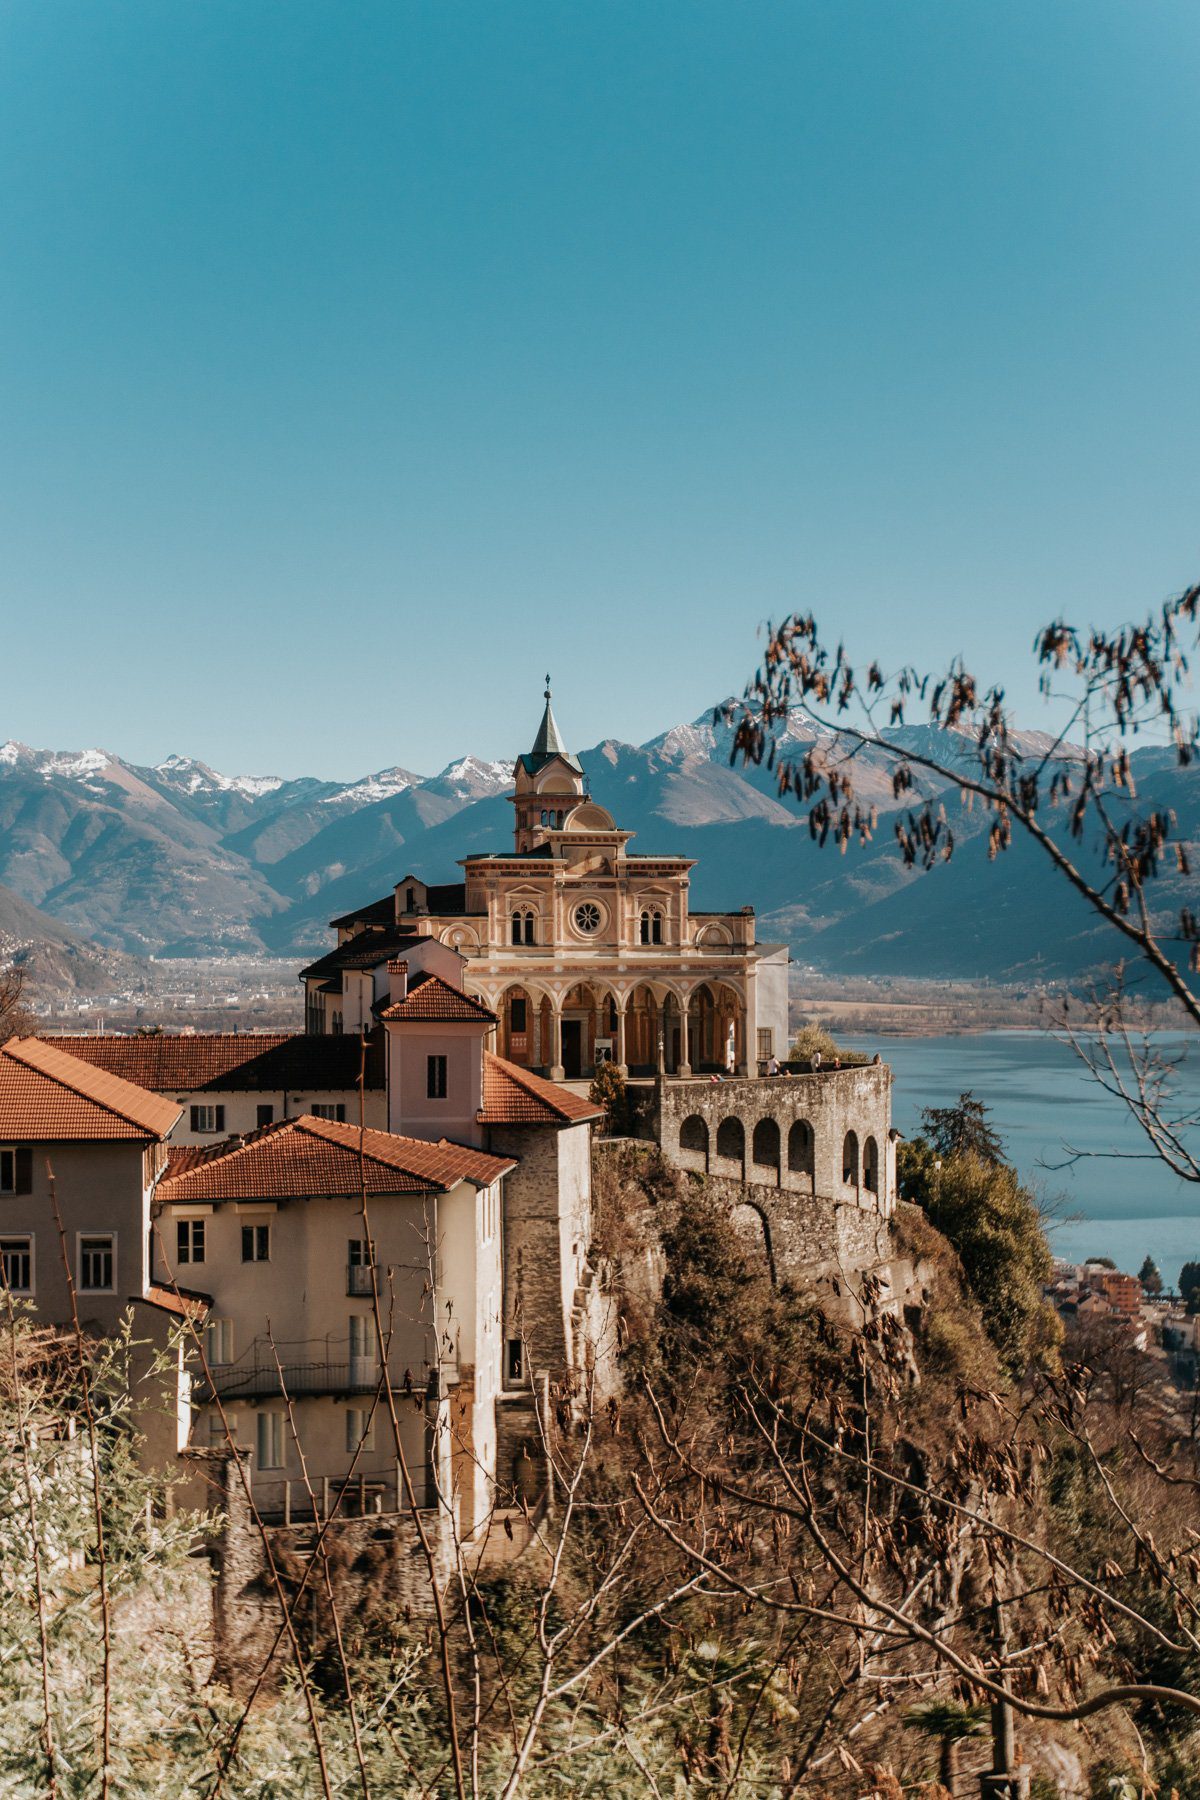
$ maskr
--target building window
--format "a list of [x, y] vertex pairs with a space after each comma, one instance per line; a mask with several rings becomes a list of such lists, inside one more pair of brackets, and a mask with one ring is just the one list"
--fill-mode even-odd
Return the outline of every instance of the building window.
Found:
[[525, 907], [513, 912], [511, 924], [511, 940], [514, 945], [526, 944], [531, 945], [535, 943], [535, 912]]
[[413, 913], [416, 909], [416, 902], [415, 889], [411, 886], [406, 889], [405, 910], [409, 913]]
[[347, 1292], [355, 1297], [371, 1297], [374, 1292], [374, 1265], [371, 1247], [368, 1240], [356, 1238], [348, 1241], [347, 1268]]
[[585, 901], [576, 907], [573, 916], [575, 925], [578, 931], [586, 935], [591, 935], [599, 930], [601, 922], [600, 908], [595, 902]]
[[219, 1133], [225, 1130], [225, 1109], [223, 1105], [192, 1105], [190, 1109], [191, 1129], [193, 1133]]
[[0, 1239], [0, 1276], [6, 1289], [12, 1294], [31, 1294], [33, 1290], [33, 1238], [27, 1237]]
[[344, 1103], [315, 1103], [311, 1104], [311, 1112], [313, 1117], [338, 1122], [345, 1122], [346, 1110]]
[[274, 1107], [270, 1104], [259, 1104], [256, 1109], [256, 1128], [260, 1129], [273, 1123], [274, 1117]]
[[341, 1035], [343, 1031], [343, 1015], [341, 1011], [336, 1010], [332, 1012], [331, 1023], [331, 1035]]
[[233, 1320], [226, 1318], [210, 1318], [205, 1327], [205, 1356], [211, 1366], [232, 1364], [234, 1357]]
[[663, 940], [663, 922], [661, 913], [653, 909], [646, 909], [641, 913], [640, 924], [640, 940], [642, 944], [661, 944]]
[[282, 1412], [268, 1411], [257, 1413], [257, 1466], [261, 1469], [277, 1469], [284, 1467], [284, 1420]]
[[507, 1381], [510, 1386], [519, 1385], [523, 1380], [523, 1342], [520, 1337], [508, 1339], [507, 1354]]
[[447, 1057], [443, 1055], [428, 1055], [427, 1060], [427, 1097], [431, 1099], [445, 1099], [447, 1095]]
[[527, 1002], [524, 996], [515, 996], [510, 1003], [510, 1025], [512, 1030], [518, 1032], [525, 1032], [527, 1028]]
[[177, 1223], [177, 1260], [178, 1264], [195, 1263], [203, 1263], [205, 1259], [205, 1221], [201, 1219], [179, 1219]]
[[115, 1234], [80, 1235], [78, 1257], [78, 1283], [81, 1292], [113, 1292], [115, 1284]]
[[208, 1416], [208, 1428], [210, 1444], [219, 1444], [228, 1441], [236, 1441], [238, 1433], [238, 1420], [236, 1415], [227, 1412], [223, 1419], [220, 1413], [214, 1409]]
[[243, 1225], [241, 1232], [243, 1262], [266, 1262], [270, 1256], [270, 1226], [266, 1224]]
[[0, 1150], [0, 1194], [29, 1194], [32, 1190], [32, 1148], [24, 1146], [2, 1146]]
[[757, 1056], [759, 1061], [769, 1061], [774, 1054], [774, 1037], [773, 1028], [757, 1028]]
[[352, 1381], [374, 1381], [375, 1353], [376, 1345], [374, 1321], [371, 1316], [364, 1314], [352, 1314], [349, 1318], [349, 1341], [350, 1377]]
[[346, 1454], [353, 1456], [361, 1449], [368, 1451], [374, 1449], [374, 1420], [373, 1413], [370, 1409], [350, 1407], [346, 1409]]

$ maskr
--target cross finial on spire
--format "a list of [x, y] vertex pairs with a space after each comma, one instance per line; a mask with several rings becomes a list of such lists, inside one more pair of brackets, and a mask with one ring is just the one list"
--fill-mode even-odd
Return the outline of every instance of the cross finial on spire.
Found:
[[546, 685], [544, 693], [544, 697], [548, 702], [551, 698], [551, 674], [547, 672], [545, 678]]

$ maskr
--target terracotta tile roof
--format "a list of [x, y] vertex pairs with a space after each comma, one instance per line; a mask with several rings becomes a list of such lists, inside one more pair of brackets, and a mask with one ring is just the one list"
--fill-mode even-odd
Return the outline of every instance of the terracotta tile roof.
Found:
[[[358, 1035], [212, 1033], [208, 1034], [57, 1036], [40, 1040], [139, 1086], [165, 1095], [202, 1091], [282, 1091], [304, 1095], [306, 1090], [352, 1091], [357, 1085], [362, 1055]], [[384, 1086], [382, 1043], [368, 1046], [367, 1083], [371, 1089]]]
[[167, 1166], [164, 1179], [184, 1172], [196, 1163], [203, 1160], [211, 1153], [213, 1145], [194, 1145], [192, 1146], [171, 1146], [168, 1151]]
[[[358, 1127], [303, 1115], [299, 1119], [278, 1122], [243, 1139], [199, 1150], [185, 1162], [173, 1158], [157, 1190], [158, 1199], [165, 1204], [254, 1199], [282, 1199], [358, 1195], [361, 1183]], [[511, 1158], [499, 1157], [445, 1140], [429, 1141], [368, 1129], [362, 1135], [368, 1194], [445, 1192], [464, 1180], [486, 1186], [516, 1165]]]
[[151, 1283], [143, 1295], [133, 1297], [134, 1301], [150, 1305], [179, 1317], [191, 1318], [198, 1321], [203, 1319], [214, 1303], [212, 1296], [184, 1288], [172, 1288]]
[[344, 943], [337, 946], [299, 972], [299, 979], [322, 979], [346, 969], [372, 969], [392, 958], [399, 956], [422, 941], [418, 934], [377, 929], [361, 931]]
[[490, 1052], [485, 1052], [483, 1074], [483, 1105], [478, 1116], [481, 1123], [496, 1125], [506, 1124], [567, 1125], [603, 1117], [603, 1108], [565, 1087], [541, 1077]]
[[387, 1006], [379, 1015], [384, 1021], [419, 1020], [457, 1021], [497, 1023], [497, 1016], [482, 1003], [435, 974], [428, 973], [414, 977], [404, 1000]]
[[103, 1139], [165, 1139], [181, 1115], [179, 1106], [107, 1071], [98, 1068], [39, 1038], [10, 1039], [0, 1050], [0, 1141], [48, 1141]]

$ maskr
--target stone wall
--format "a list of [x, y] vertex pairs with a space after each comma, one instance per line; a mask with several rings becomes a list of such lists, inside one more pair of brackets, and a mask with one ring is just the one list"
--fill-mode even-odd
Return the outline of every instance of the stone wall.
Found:
[[503, 1229], [504, 1261], [503, 1327], [505, 1359], [502, 1381], [509, 1388], [508, 1343], [517, 1338], [525, 1340], [523, 1384], [531, 1372], [549, 1369], [557, 1375], [575, 1361], [571, 1327], [576, 1291], [585, 1270], [590, 1228], [590, 1127], [581, 1124], [561, 1130], [544, 1126], [489, 1127], [487, 1147], [493, 1154], [517, 1157], [519, 1165], [505, 1178]]
[[[205, 1491], [206, 1504], [223, 1515], [224, 1523], [210, 1550], [215, 1573], [213, 1597], [213, 1676], [238, 1696], [246, 1694], [271, 1654], [282, 1623], [282, 1612], [261, 1532], [250, 1511], [235, 1459], [247, 1453], [223, 1451], [191, 1452], [188, 1459]], [[399, 1513], [334, 1520], [324, 1539], [340, 1617], [425, 1620], [433, 1611], [428, 1563], [412, 1515]], [[324, 1580], [318, 1567], [304, 1581], [317, 1541], [317, 1529], [312, 1523], [266, 1527], [265, 1535], [282, 1585], [290, 1597], [303, 1581], [305, 1590], [295, 1611], [296, 1632], [306, 1654], [323, 1643], [330, 1629]], [[442, 1586], [449, 1582], [454, 1552], [447, 1513], [433, 1510], [420, 1514]], [[291, 1656], [286, 1637], [275, 1653], [270, 1681], [277, 1681]]]
[[758, 1079], [667, 1081], [660, 1086], [653, 1128], [664, 1156], [676, 1167], [707, 1178], [710, 1190], [718, 1194], [763, 1247], [776, 1280], [826, 1278], [877, 1266], [891, 1255], [888, 1223], [894, 1210], [894, 1158], [890, 1116], [891, 1069], [881, 1063], [799, 1076]]

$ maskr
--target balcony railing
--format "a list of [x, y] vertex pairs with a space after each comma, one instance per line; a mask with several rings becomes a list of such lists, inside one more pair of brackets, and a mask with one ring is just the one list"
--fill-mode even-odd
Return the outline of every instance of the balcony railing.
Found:
[[379, 1365], [374, 1359], [356, 1358], [345, 1361], [318, 1359], [300, 1362], [244, 1361], [226, 1365], [210, 1365], [208, 1376], [198, 1383], [194, 1398], [200, 1405], [218, 1397], [222, 1399], [281, 1399], [285, 1391], [290, 1397], [373, 1393], [379, 1384]]

